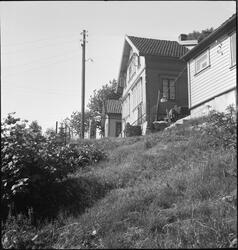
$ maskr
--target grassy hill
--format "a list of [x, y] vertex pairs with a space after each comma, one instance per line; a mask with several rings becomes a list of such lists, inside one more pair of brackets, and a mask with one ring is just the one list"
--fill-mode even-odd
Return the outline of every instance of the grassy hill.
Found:
[[[236, 171], [237, 167], [236, 150], [236, 133], [227, 126], [227, 120], [222, 126], [212, 123], [208, 126], [201, 126], [207, 120], [197, 119], [177, 128], [144, 136], [127, 138], [107, 138], [99, 140], [84, 141], [83, 143], [92, 143], [107, 152], [107, 159], [77, 172], [69, 177], [68, 182], [74, 188], [71, 203], [84, 208], [75, 213], [64, 210], [57, 216], [56, 220], [46, 222], [31, 229], [31, 235], [36, 237], [35, 242], [39, 241], [39, 246], [43, 247], [75, 249], [82, 248], [214, 248], [235, 246], [235, 241], [237, 233], [237, 213], [236, 194], [237, 182]], [[25, 226], [21, 234], [30, 229]], [[8, 222], [10, 227], [14, 222]]]

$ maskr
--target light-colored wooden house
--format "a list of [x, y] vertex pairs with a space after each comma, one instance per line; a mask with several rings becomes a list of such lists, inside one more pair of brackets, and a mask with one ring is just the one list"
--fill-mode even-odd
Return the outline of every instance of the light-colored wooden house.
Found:
[[[175, 105], [185, 108], [188, 108], [187, 78], [186, 63], [179, 58], [186, 53], [189, 49], [175, 41], [160, 40], [156, 39], [143, 38], [132, 36], [126, 36], [125, 38], [119, 74], [118, 80], [117, 93], [121, 93], [122, 109], [122, 131], [124, 131], [126, 123], [132, 125], [140, 125], [142, 129], [142, 134], [145, 134], [147, 130], [153, 127], [153, 121], [161, 119], [166, 116], [166, 109], [168, 110]], [[158, 109], [158, 100], [163, 97], [168, 101], [162, 104], [161, 102]], [[159, 92], [161, 96], [157, 96]]]
[[207, 37], [182, 57], [187, 62], [188, 74], [189, 107], [192, 117], [208, 114], [207, 113], [212, 109], [219, 111], [225, 111], [226, 107], [231, 104], [236, 104], [236, 81], [237, 83], [236, 74], [236, 22], [237, 24], [236, 14], [231, 17], [215, 30]]
[[107, 137], [118, 137], [121, 133], [121, 101], [119, 100], [111, 99], [104, 101], [103, 110], [103, 114], [104, 120], [103, 118], [104, 136]]

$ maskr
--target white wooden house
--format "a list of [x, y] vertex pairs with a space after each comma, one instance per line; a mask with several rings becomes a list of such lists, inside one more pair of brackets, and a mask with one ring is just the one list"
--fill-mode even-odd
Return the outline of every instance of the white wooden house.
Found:
[[226, 107], [231, 104], [236, 105], [236, 61], [236, 22], [237, 24], [236, 14], [235, 14], [227, 20], [196, 46], [180, 58], [182, 58], [187, 62], [189, 106], [191, 116], [194, 117], [207, 114], [209, 110], [214, 109], [218, 111], [225, 111]]

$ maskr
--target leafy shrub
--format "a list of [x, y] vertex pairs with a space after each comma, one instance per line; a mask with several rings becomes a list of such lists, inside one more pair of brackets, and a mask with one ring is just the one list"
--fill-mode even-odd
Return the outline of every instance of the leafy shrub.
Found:
[[134, 136], [138, 136], [142, 135], [142, 133], [141, 126], [133, 126], [128, 123], [127, 123], [125, 127], [124, 132], [127, 138], [128, 137]]
[[206, 117], [205, 122], [205, 126], [201, 127], [201, 131], [207, 138], [208, 146], [220, 147], [221, 146], [225, 148], [232, 148], [236, 149], [237, 145], [236, 140], [237, 135], [236, 131], [237, 127], [237, 123], [235, 117], [235, 112], [234, 107], [230, 105], [226, 108], [227, 112], [223, 112], [211, 111], [209, 115]]
[[33, 200], [42, 199], [41, 195], [45, 189], [49, 192], [48, 188], [51, 187], [52, 183], [58, 182], [66, 178], [68, 174], [73, 172], [78, 168], [98, 161], [105, 158], [105, 154], [91, 145], [86, 145], [78, 148], [73, 145], [62, 146], [62, 144], [57, 142], [57, 137], [53, 134], [45, 138], [41, 133], [41, 131], [27, 126], [27, 121], [23, 121], [19, 118], [15, 118], [10, 113], [7, 118], [1, 123], [1, 139], [2, 187], [2, 202], [6, 212], [11, 203], [12, 205], [12, 210], [16, 213], [25, 209], [27, 209], [33, 205]]

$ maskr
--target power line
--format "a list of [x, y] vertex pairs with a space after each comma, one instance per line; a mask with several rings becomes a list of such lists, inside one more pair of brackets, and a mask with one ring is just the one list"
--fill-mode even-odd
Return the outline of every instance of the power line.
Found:
[[[36, 43], [44, 41], [47, 41], [61, 39], [66, 37], [64, 36], [68, 34], [65, 33], [63, 36], [63, 33], [60, 37], [59, 35], [58, 38], [47, 38], [34, 40], [21, 42], [19, 43], [15, 43], [4, 45], [2, 46], [5, 47], [18, 46], [22, 44], [25, 45], [23, 44]], [[70, 33], [70, 35], [79, 37], [78, 33], [76, 32], [74, 33]], [[76, 35], [73, 35], [74, 34]]]
[[[26, 48], [13, 51], [7, 52], [2, 52], [2, 55], [6, 55], [18, 53], [23, 53], [27, 50], [29, 50], [29, 47], [26, 47]], [[59, 42], [53, 42], [55, 43], [48, 44], [45, 46], [36, 46], [32, 45], [35, 46], [31, 49], [42, 48], [46, 48], [52, 46], [60, 46], [62, 45], [57, 43]], [[66, 41], [62, 42], [63, 44], [68, 43], [76, 42], [77, 41], [76, 37], [75, 39], [71, 39], [70, 41]], [[57, 44], [59, 45], [56, 45]]]
[[[57, 55], [49, 57], [42, 58], [39, 60], [34, 60], [27, 63], [21, 64], [17, 64], [8, 66], [5, 68], [10, 68], [15, 67], [27, 65], [31, 64], [35, 62], [42, 62], [40, 61], [50, 59], [52, 58], [65, 56], [67, 54], [63, 54], [61, 55]], [[68, 53], [70, 54], [78, 52], [79, 51], [73, 50], [69, 50], [66, 52], [70, 52], [72, 53]]]
[[62, 92], [49, 91], [41, 89], [34, 88], [28, 87], [11, 86], [7, 85], [9, 86], [5, 86], [4, 88], [13, 88], [14, 90], [17, 89], [23, 90], [27, 90], [29, 92], [22, 92], [25, 94], [48, 94], [63, 95], [78, 96], [77, 91], [80, 91], [78, 90], [73, 91], [75, 92], [69, 93], [65, 92], [65, 91], [61, 93]]
[[60, 63], [63, 63], [67, 61], [72, 60], [75, 56], [75, 55], [71, 57], [66, 60], [63, 60], [62, 62], [62, 60], [50, 63], [50, 64], [43, 65], [39, 67], [36, 67], [21, 71], [22, 72], [17, 72], [6, 74], [8, 75], [4, 75], [1, 77], [6, 77], [13, 76], [20, 73], [20, 74], [23, 73], [33, 70], [46, 69], [45, 67], [48, 66]]

